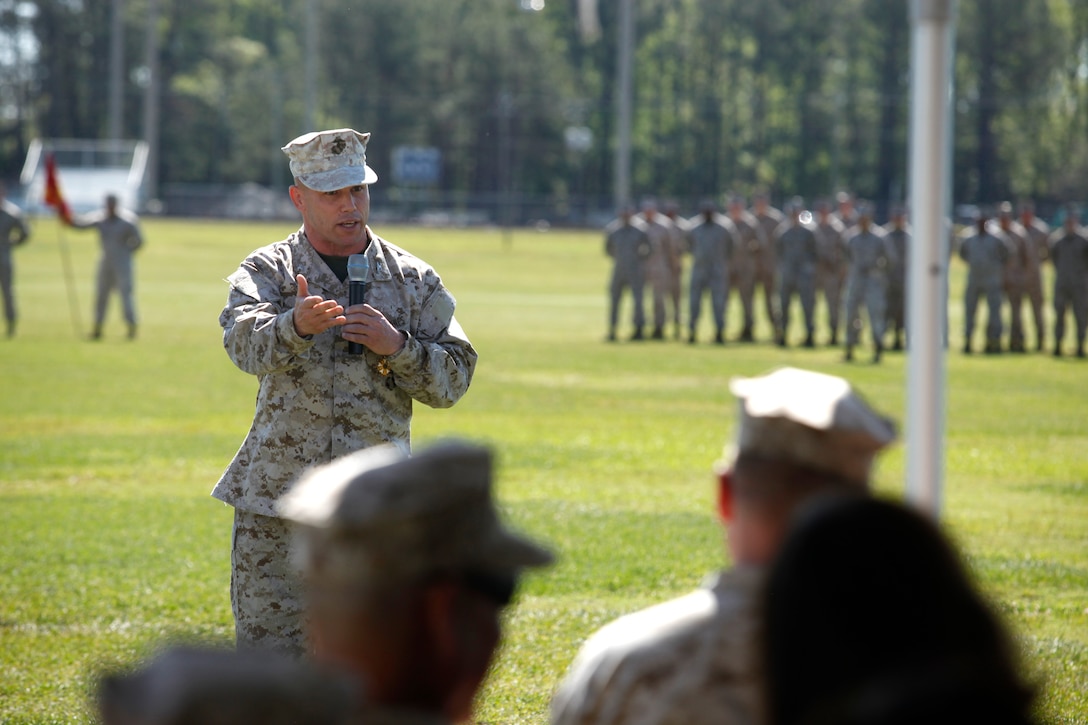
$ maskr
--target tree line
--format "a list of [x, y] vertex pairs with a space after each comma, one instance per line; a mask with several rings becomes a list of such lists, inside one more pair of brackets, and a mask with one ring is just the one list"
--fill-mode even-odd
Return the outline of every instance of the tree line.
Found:
[[[616, 109], [618, 2], [598, 2], [601, 35], [587, 40], [579, 33], [577, 0], [549, 0], [539, 12], [526, 11], [519, 0], [231, 0], [125, 0], [123, 10], [122, 136], [141, 139], [147, 78], [148, 2], [156, 1], [160, 76], [159, 185], [256, 183], [276, 188], [289, 182], [279, 146], [308, 128], [349, 126], [374, 133], [369, 158], [388, 183], [394, 147], [435, 146], [442, 154], [439, 188], [448, 193], [529, 195], [557, 199], [611, 200]], [[631, 191], [688, 201], [729, 191], [816, 197], [844, 189], [879, 202], [900, 201], [906, 195], [910, 80], [910, 27], [908, 0], [636, 0]], [[956, 38], [953, 188], [956, 203], [985, 203], [1021, 197], [1053, 202], [1083, 199], [1088, 181], [1088, 4], [1079, 0], [959, 0]], [[105, 138], [108, 131], [111, 4], [103, 0], [0, 0], [0, 176], [16, 178], [32, 138]]]

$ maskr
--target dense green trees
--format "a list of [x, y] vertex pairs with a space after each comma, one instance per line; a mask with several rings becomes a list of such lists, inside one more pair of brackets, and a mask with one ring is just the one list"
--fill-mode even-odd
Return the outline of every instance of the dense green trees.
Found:
[[[556, 209], [573, 195], [589, 195], [598, 206], [611, 204], [618, 3], [599, 2], [603, 36], [588, 44], [577, 35], [576, 0], [550, 0], [542, 12], [526, 12], [518, 0], [158, 0], [162, 75], [160, 185], [254, 182], [278, 187], [287, 180], [278, 146], [307, 127], [348, 125], [375, 133], [372, 161], [388, 181], [392, 150], [398, 145], [427, 145], [442, 149], [442, 190], [477, 195], [500, 193], [550, 199]], [[879, 201], [901, 199], [905, 193], [909, 111], [910, 35], [907, 0], [637, 0], [632, 178], [634, 195], [652, 193], [692, 203], [701, 196], [732, 190], [815, 196], [846, 188]], [[957, 202], [986, 202], [1027, 194], [1045, 200], [1087, 197], [1088, 175], [1088, 3], [1071, 0], [960, 0], [957, 42], [954, 189]], [[102, 138], [107, 134], [110, 3], [105, 0], [0, 0], [0, 176], [16, 176], [28, 141], [35, 136]], [[124, 136], [141, 137], [146, 80], [145, 36], [149, 0], [124, 0]], [[570, 126], [590, 128], [594, 144], [585, 151], [566, 146], [563, 133]]]

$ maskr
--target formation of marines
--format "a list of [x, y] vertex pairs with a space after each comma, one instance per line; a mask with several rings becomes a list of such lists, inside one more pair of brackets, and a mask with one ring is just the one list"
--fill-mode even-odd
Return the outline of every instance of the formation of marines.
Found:
[[[907, 346], [907, 272], [912, 233], [906, 207], [893, 205], [883, 226], [875, 221], [873, 207], [842, 192], [833, 200], [818, 200], [810, 211], [801, 197], [791, 198], [781, 211], [763, 193], [752, 197], [750, 208], [743, 196], [729, 196], [724, 213], [713, 200], [704, 200], [694, 218], [679, 216], [675, 203], [665, 204], [662, 212], [654, 199], [643, 200], [638, 211], [628, 205], [606, 231], [606, 253], [614, 260], [607, 338], [615, 342], [625, 289], [631, 293], [632, 340], [682, 338], [696, 344], [705, 301], [709, 297], [715, 344], [726, 344], [727, 310], [733, 289], [740, 304], [742, 325], [735, 342], [755, 342], [757, 306], [761, 307], [774, 345], [813, 348], [817, 345], [817, 303], [822, 300], [825, 344], [835, 347], [844, 344], [844, 360], [851, 361], [866, 337], [874, 363], [880, 361], [885, 350], [901, 351]], [[1054, 230], [1036, 216], [1034, 205], [1028, 200], [1016, 209], [1006, 201], [992, 210], [980, 210], [974, 222], [952, 236], [949, 250], [967, 265], [967, 279], [964, 297], [964, 354], [974, 353], [978, 303], [987, 302], [984, 353], [1043, 351], [1047, 344], [1047, 324], [1044, 312], [1043, 268], [1048, 261], [1054, 266], [1052, 354], [1064, 355], [1067, 318], [1072, 311], [1076, 357], [1085, 357], [1085, 339], [1088, 328], [1088, 233], [1075, 206], [1065, 207], [1062, 226]], [[791, 310], [798, 300], [803, 320], [803, 338], [791, 339]], [[685, 258], [689, 258], [686, 331], [680, 310]], [[652, 314], [648, 322], [641, 303], [645, 284], [652, 295]], [[1030, 309], [1031, 339], [1024, 318], [1025, 302]]]

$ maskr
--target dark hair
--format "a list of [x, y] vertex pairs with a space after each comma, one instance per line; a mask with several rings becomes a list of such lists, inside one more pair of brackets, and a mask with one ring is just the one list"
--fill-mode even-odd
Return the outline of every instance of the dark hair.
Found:
[[1002, 625], [973, 586], [954, 549], [933, 522], [906, 506], [878, 499], [826, 497], [803, 508], [770, 570], [764, 591], [762, 651], [769, 725], [936, 723], [949, 722], [1028, 723], [1033, 691], [1021, 680], [1013, 650]]

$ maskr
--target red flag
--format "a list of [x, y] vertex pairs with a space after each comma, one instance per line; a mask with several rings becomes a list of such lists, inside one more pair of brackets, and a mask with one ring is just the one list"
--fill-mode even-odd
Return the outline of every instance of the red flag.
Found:
[[72, 220], [71, 211], [61, 192], [58, 181], [54, 156], [50, 152], [46, 157], [45, 162], [46, 174], [44, 196], [44, 204], [55, 208], [60, 219], [66, 223], [70, 224]]

